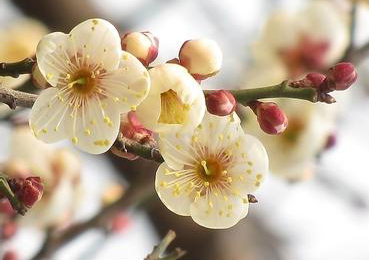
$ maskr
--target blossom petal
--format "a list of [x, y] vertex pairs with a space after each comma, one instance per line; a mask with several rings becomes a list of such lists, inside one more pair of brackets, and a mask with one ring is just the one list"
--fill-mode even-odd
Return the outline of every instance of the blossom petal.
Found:
[[240, 126], [240, 120], [236, 113], [232, 113], [231, 115], [222, 117], [210, 114], [211, 113], [206, 112], [203, 120], [196, 130], [199, 142], [203, 145], [209, 149], [210, 153], [214, 153], [220, 149], [228, 147], [230, 143], [231, 143], [240, 136], [243, 132], [242, 128]]
[[208, 228], [219, 229], [223, 229], [231, 227], [238, 223], [238, 222], [244, 215], [245, 211], [245, 207], [248, 207], [248, 203], [244, 203], [240, 198], [233, 196], [228, 197], [226, 201], [219, 193], [217, 196], [209, 192], [208, 196], [202, 196], [196, 200], [196, 202], [192, 203], [190, 208], [190, 212], [191, 216], [196, 223], [200, 225]]
[[118, 135], [120, 123], [120, 114], [113, 101], [107, 98], [101, 100], [96, 94], [87, 100], [79, 107], [75, 107], [72, 111], [66, 118], [65, 127], [67, 135], [74, 144], [80, 149], [89, 153], [96, 154], [104, 153], [112, 146]]
[[228, 175], [232, 178], [231, 189], [238, 193], [242, 196], [246, 196], [247, 194], [252, 192], [259, 188], [259, 187], [264, 180], [266, 175], [268, 172], [268, 157], [265, 149], [261, 142], [256, 138], [250, 135], [244, 135], [239, 138], [231, 148], [234, 159], [236, 163], [234, 167], [228, 169]]
[[[159, 197], [166, 207], [175, 213], [179, 215], [186, 216], [190, 216], [190, 206], [194, 199], [195, 195], [194, 196], [195, 191], [190, 185], [190, 180], [191, 178], [189, 174], [185, 175], [189, 177], [182, 177], [187, 172], [184, 170], [172, 170], [166, 163], [162, 163], [159, 167], [156, 173], [155, 187]], [[177, 181], [178, 186], [174, 185]]]
[[79, 24], [73, 28], [68, 37], [68, 44], [73, 50], [75, 55], [80, 52], [83, 61], [87, 59], [90, 64], [103, 64], [103, 67], [107, 70], [115, 70], [118, 66], [121, 53], [120, 37], [118, 31], [112, 24], [105, 20], [101, 19], [89, 19]]
[[163, 157], [168, 165], [173, 169], [177, 170], [182, 168], [186, 165], [192, 167], [193, 167], [195, 162], [197, 161], [198, 155], [195, 149], [191, 146], [192, 138], [189, 133], [173, 132], [175, 133], [169, 133], [165, 134], [163, 133], [159, 135], [159, 148]]
[[60, 32], [55, 32], [44, 36], [40, 41], [37, 47], [36, 55], [37, 59], [37, 64], [39, 69], [41, 73], [49, 83], [53, 86], [57, 86], [58, 83], [64, 78], [66, 74], [72, 72], [72, 68], [69, 63], [71, 54], [69, 53], [68, 46], [68, 35]]
[[138, 105], [144, 100], [148, 93], [150, 88], [150, 79], [146, 69], [139, 60], [128, 52], [122, 51], [120, 57], [118, 69], [105, 75], [100, 79], [99, 86], [105, 90], [106, 95], [110, 97], [115, 101], [120, 112], [123, 113], [135, 108]]
[[45, 142], [50, 143], [55, 142], [61, 140], [65, 138], [63, 120], [64, 116], [68, 114], [69, 106], [66, 106], [64, 102], [59, 96], [59, 90], [55, 88], [49, 88], [42, 91], [40, 95], [37, 99], [32, 108], [30, 119], [30, 126], [33, 132], [37, 138]]

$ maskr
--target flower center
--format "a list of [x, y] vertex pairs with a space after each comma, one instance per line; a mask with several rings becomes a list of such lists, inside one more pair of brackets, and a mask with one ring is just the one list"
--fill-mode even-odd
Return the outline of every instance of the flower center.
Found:
[[68, 87], [73, 89], [74, 91], [75, 92], [79, 94], [86, 95], [92, 94], [95, 89], [97, 84], [96, 79], [93, 72], [92, 72], [88, 70], [80, 70], [72, 76], [68, 84]]
[[176, 92], [171, 89], [163, 93], [161, 93], [161, 110], [160, 115], [158, 121], [159, 123], [170, 124], [183, 124], [187, 119], [187, 114], [189, 106], [185, 104], [183, 104], [181, 100], [179, 98]]
[[221, 175], [222, 177], [223, 169], [223, 168], [221, 164], [217, 161], [213, 159], [205, 159], [207, 160], [202, 160], [196, 169], [196, 172], [201, 179], [208, 182], [213, 182], [218, 180]]
[[300, 120], [293, 120], [293, 118], [291, 118], [290, 117], [289, 122], [287, 129], [282, 133], [281, 137], [288, 143], [292, 144], [296, 142], [301, 134], [305, 127], [304, 123]]

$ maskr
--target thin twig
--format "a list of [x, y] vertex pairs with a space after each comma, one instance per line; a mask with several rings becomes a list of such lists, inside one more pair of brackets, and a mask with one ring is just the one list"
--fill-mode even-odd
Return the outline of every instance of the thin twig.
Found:
[[7, 104], [11, 109], [15, 109], [17, 106], [22, 107], [31, 108], [35, 102], [38, 96], [38, 95], [34, 94], [30, 94], [25, 92], [18, 91], [3, 87], [0, 84], [0, 102]]
[[27, 58], [23, 60], [18, 62], [10, 63], [6, 63], [4, 62], [0, 63], [0, 76], [10, 76], [15, 78], [19, 77], [20, 74], [31, 74], [32, 72], [33, 67], [36, 63], [37, 62], [33, 59], [31, 58]]
[[352, 55], [355, 49], [355, 41], [357, 17], [357, 2], [353, 2], [351, 6], [350, 16], [349, 35], [349, 43], [343, 56], [342, 60], [346, 61], [350, 60], [350, 58]]
[[165, 252], [167, 248], [174, 239], [175, 239], [176, 235], [174, 231], [170, 230], [168, 232], [158, 245], [155, 246], [153, 250], [144, 260], [161, 260], [165, 259], [166, 260], [174, 260], [178, 259], [185, 254], [185, 253], [186, 252], [179, 248], [177, 248], [166, 256], [165, 257], [161, 257]]

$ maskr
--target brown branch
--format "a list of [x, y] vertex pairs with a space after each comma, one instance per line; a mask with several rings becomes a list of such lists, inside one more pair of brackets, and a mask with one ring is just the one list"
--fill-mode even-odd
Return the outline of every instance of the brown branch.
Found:
[[38, 95], [14, 90], [7, 88], [3, 87], [2, 88], [0, 84], [0, 102], [7, 104], [11, 109], [15, 109], [17, 106], [22, 107], [31, 108], [36, 100], [38, 96]]
[[115, 202], [105, 207], [96, 215], [86, 222], [78, 223], [71, 226], [63, 231], [53, 232], [52, 230], [48, 235], [42, 247], [36, 255], [31, 259], [34, 260], [49, 259], [54, 252], [84, 232], [92, 228], [105, 228], [109, 220], [117, 213], [128, 208], [140, 203], [153, 194], [154, 192], [151, 181], [147, 181], [147, 178], [142, 178], [143, 180], [132, 185], [122, 197]]
[[10, 76], [15, 78], [19, 77], [20, 74], [30, 74], [32, 73], [32, 69], [36, 62], [33, 58], [27, 58], [18, 62], [10, 63], [6, 63], [4, 62], [0, 63], [0, 76]]

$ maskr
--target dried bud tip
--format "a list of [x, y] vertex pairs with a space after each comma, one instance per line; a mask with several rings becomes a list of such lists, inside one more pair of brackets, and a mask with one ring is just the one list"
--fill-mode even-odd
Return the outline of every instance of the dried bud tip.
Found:
[[165, 62], [168, 63], [180, 65], [180, 62], [178, 58], [174, 58]]
[[132, 32], [124, 35], [121, 40], [122, 49], [130, 53], [140, 60], [143, 64], [146, 68], [150, 63], [154, 61], [158, 55], [159, 41], [154, 35], [149, 32]]
[[265, 133], [274, 135], [282, 133], [287, 127], [288, 123], [288, 119], [286, 115], [283, 110], [278, 107], [278, 105], [272, 102], [262, 102], [254, 101], [249, 106], [254, 112], [257, 116], [257, 119], [261, 128]]
[[248, 199], [249, 203], [257, 203], [258, 201], [254, 195], [250, 194], [248, 194]]
[[347, 62], [343, 62], [337, 64], [333, 67], [329, 69], [328, 74], [327, 76], [329, 80], [335, 83], [334, 88], [336, 90], [344, 90], [348, 88], [356, 81], [357, 77], [357, 73], [355, 67], [352, 63]]
[[215, 91], [207, 95], [206, 96], [206, 104], [208, 112], [214, 115], [223, 116], [225, 116], [230, 114], [235, 111], [236, 105], [236, 101], [234, 97], [229, 91], [225, 90], [218, 90], [220, 91]]
[[215, 41], [208, 39], [196, 39], [184, 42], [179, 52], [179, 56], [180, 64], [185, 67], [192, 76], [197, 80], [203, 80], [216, 74], [220, 70], [222, 63], [223, 55], [221, 49]]

